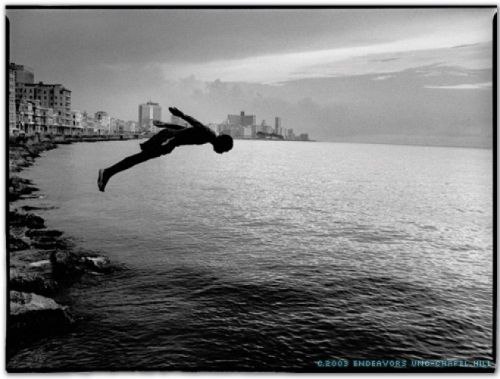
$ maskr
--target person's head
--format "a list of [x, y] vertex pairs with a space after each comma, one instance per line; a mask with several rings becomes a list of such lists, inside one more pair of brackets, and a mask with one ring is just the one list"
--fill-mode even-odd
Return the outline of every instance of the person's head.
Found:
[[231, 136], [224, 134], [222, 134], [218, 136], [214, 139], [213, 146], [214, 151], [220, 154], [231, 150], [233, 146], [233, 140]]

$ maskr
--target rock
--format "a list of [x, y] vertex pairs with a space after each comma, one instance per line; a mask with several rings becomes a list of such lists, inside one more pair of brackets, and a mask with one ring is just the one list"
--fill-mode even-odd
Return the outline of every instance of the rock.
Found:
[[26, 212], [32, 211], [35, 210], [42, 210], [55, 209], [55, 207], [51, 206], [41, 206], [43, 207], [37, 206], [30, 206], [26, 205], [28, 206], [22, 206], [21, 209]]
[[56, 230], [43, 230], [31, 229], [27, 231], [26, 232], [26, 236], [31, 238], [48, 237], [60, 237], [63, 233], [63, 232]]
[[41, 229], [45, 227], [44, 220], [40, 217], [31, 213], [19, 213], [15, 211], [9, 211], [8, 217], [8, 221], [11, 226], [24, 226], [30, 229]]
[[29, 248], [29, 244], [21, 239], [19, 238], [13, 237], [13, 236], [9, 234], [9, 238], [8, 240], [9, 246], [9, 250], [12, 251], [24, 250], [28, 248]]
[[107, 272], [111, 271], [112, 267], [109, 259], [105, 257], [99, 256], [97, 257], [85, 257], [83, 258], [86, 265], [88, 269], [99, 272]]
[[59, 249], [63, 250], [67, 248], [67, 244], [64, 240], [60, 239], [56, 239], [49, 237], [43, 237], [40, 239], [36, 239], [32, 244], [32, 246], [38, 249], [51, 250], [55, 250]]
[[33, 214], [28, 213], [25, 218], [25, 222], [26, 226], [30, 229], [41, 229], [45, 227], [44, 222], [44, 220], [40, 217]]
[[35, 269], [36, 267], [31, 268], [29, 267], [16, 267], [10, 268], [9, 273], [10, 273], [9, 288], [13, 290], [48, 295], [55, 293], [60, 287], [58, 282], [54, 280], [51, 267], [45, 267], [39, 266], [42, 270]]
[[34, 334], [38, 335], [43, 334], [50, 334], [70, 326], [74, 321], [67, 308], [57, 303], [52, 299], [32, 293], [14, 291], [10, 290], [10, 313], [8, 316], [8, 332], [9, 339], [16, 339], [30, 337]]
[[54, 279], [60, 282], [69, 283], [74, 281], [78, 279], [84, 272], [81, 262], [78, 257], [74, 254], [70, 252], [66, 251], [54, 251], [50, 253], [50, 260]]
[[38, 261], [29, 263], [29, 267], [33, 267], [37, 268], [44, 267], [52, 265], [51, 264], [50, 260], [42, 260]]

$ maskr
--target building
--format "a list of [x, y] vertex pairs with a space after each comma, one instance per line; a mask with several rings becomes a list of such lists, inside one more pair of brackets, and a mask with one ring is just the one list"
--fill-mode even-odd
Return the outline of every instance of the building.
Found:
[[16, 83], [23, 84], [33, 84], [34, 82], [34, 73], [33, 69], [27, 66], [22, 65], [18, 65], [14, 63], [10, 63], [9, 67], [9, 71], [12, 71], [14, 74]]
[[260, 132], [268, 134], [273, 132], [272, 128], [271, 126], [266, 124], [266, 120], [262, 120], [261, 124], [257, 131], [258, 132]]
[[22, 99], [31, 100], [36, 100], [40, 101], [40, 106], [53, 109], [58, 118], [58, 122], [61, 127], [71, 127], [72, 123], [71, 104], [71, 91], [67, 89], [60, 84], [44, 84], [42, 81], [36, 84], [19, 82], [17, 80], [17, 73], [16, 76], [16, 103]]
[[281, 118], [279, 117], [275, 117], [275, 122], [274, 133], [278, 135], [282, 135]]
[[53, 109], [51, 108], [44, 107], [40, 107], [40, 111], [41, 129], [43, 133], [50, 134], [56, 134], [57, 132], [57, 126], [55, 123], [55, 117]]
[[88, 114], [85, 110], [82, 114], [82, 125], [84, 134], [88, 134], [90, 135], [99, 133], [99, 130], [96, 125], [96, 122], [93, 116]]
[[161, 109], [160, 104], [149, 101], [145, 104], [139, 105], [139, 110], [138, 125], [140, 132], [156, 132], [157, 128], [153, 125], [153, 121], [161, 121]]
[[19, 132], [24, 132], [22, 133], [30, 134], [34, 133], [34, 129], [33, 106], [32, 102], [29, 101], [24, 98], [17, 102], [16, 103], [17, 121]]
[[113, 134], [123, 134], [126, 130], [126, 124], [124, 120], [119, 119], [115, 118], [111, 118], [110, 123], [110, 132]]
[[255, 133], [256, 115], [245, 115], [245, 111], [241, 111], [239, 115], [228, 115], [226, 121], [221, 129], [222, 133], [231, 135], [234, 138], [246, 138], [255, 137]]
[[241, 111], [239, 115], [228, 115], [227, 120], [229, 125], [236, 126], [240, 125], [241, 126], [250, 126], [255, 125], [256, 121], [256, 116], [254, 115], [245, 115], [245, 111]]
[[133, 133], [137, 132], [138, 128], [137, 127], [137, 122], [133, 121], [127, 121], [125, 124], [125, 131]]
[[299, 136], [299, 140], [303, 141], [307, 141], [309, 140], [308, 133], [301, 133]]
[[95, 126], [98, 130], [99, 135], [100, 134], [110, 134], [110, 124], [111, 120], [110, 117], [107, 112], [103, 111], [99, 111], [94, 114]]
[[72, 127], [82, 129], [83, 127], [82, 121], [83, 117], [81, 112], [78, 110], [73, 110], [71, 111], [72, 117]]
[[9, 134], [14, 134], [18, 132], [18, 130], [16, 127], [17, 122], [16, 121], [16, 99], [15, 95], [16, 95], [15, 91], [16, 87], [15, 75], [15, 71], [9, 67], [9, 124]]

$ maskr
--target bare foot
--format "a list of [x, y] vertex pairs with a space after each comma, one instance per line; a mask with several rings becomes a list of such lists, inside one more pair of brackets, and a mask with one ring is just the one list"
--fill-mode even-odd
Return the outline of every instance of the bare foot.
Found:
[[110, 179], [106, 176], [105, 175], [105, 169], [99, 169], [98, 180], [97, 182], [99, 190], [102, 192], [104, 192], [107, 182]]

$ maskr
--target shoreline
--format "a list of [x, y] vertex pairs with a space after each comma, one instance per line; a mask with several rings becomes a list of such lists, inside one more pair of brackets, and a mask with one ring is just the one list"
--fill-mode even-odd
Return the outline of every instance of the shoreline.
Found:
[[[65, 235], [63, 231], [47, 228], [45, 220], [36, 212], [47, 208], [36, 206], [19, 205], [18, 200], [40, 197], [39, 190], [33, 182], [21, 176], [23, 170], [32, 165], [42, 152], [55, 149], [59, 143], [65, 144], [75, 142], [97, 142], [97, 139], [86, 141], [81, 139], [68, 141], [64, 139], [60, 142], [44, 139], [9, 138], [7, 180], [8, 178], [7, 243], [8, 283], [6, 357], [8, 370], [8, 360], [21, 348], [26, 347], [38, 339], [69, 330], [77, 322], [69, 306], [59, 304], [55, 299], [64, 291], [82, 279], [84, 275], [106, 274], [116, 269], [106, 257], [77, 248]], [[119, 140], [107, 138], [103, 141]]]

